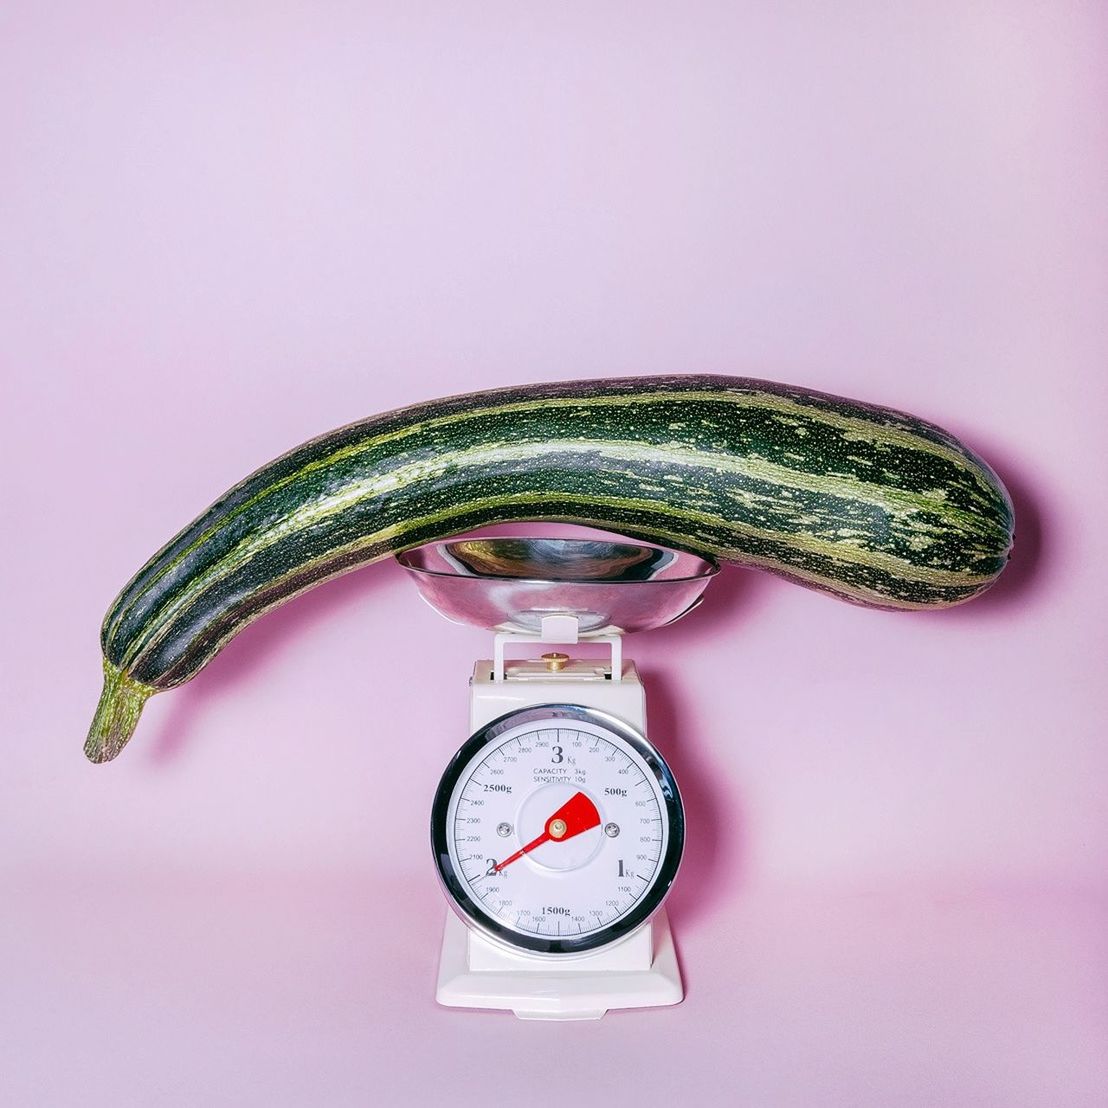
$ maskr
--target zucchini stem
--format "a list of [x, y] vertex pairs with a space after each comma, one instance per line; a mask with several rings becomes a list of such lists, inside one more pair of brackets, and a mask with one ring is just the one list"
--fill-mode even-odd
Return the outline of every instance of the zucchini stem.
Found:
[[145, 703], [158, 689], [135, 680], [119, 667], [104, 658], [104, 684], [84, 748], [87, 758], [94, 763], [103, 763], [115, 758], [133, 734]]

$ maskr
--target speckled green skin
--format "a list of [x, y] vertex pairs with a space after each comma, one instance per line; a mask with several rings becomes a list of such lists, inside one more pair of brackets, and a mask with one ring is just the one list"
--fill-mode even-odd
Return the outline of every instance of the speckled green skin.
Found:
[[[259, 615], [319, 582], [401, 550], [492, 523], [550, 519], [586, 524], [773, 572], [858, 603], [887, 608], [931, 608], [959, 603], [988, 588], [1007, 562], [1013, 531], [1012, 505], [1000, 481], [986, 464], [940, 428], [898, 412], [764, 381], [718, 376], [670, 376], [559, 383], [497, 390], [448, 398], [372, 417], [310, 441], [262, 468], [229, 491], [149, 560], [115, 600], [103, 623], [102, 646], [109, 671], [153, 692], [190, 679], [231, 636]], [[124, 741], [108, 741], [93, 728], [89, 756], [104, 761]]]

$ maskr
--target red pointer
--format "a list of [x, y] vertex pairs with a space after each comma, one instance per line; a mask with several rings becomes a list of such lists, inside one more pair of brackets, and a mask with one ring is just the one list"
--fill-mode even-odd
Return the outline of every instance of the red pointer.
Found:
[[583, 792], [577, 792], [546, 821], [543, 833], [509, 857], [496, 865], [492, 872], [498, 873], [527, 853], [549, 841], [563, 841], [599, 825], [600, 817], [595, 805]]

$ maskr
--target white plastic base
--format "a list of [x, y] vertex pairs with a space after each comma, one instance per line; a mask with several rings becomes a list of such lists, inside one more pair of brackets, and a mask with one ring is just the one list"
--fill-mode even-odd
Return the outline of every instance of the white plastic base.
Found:
[[683, 987], [666, 913], [663, 909], [631, 936], [611, 948], [579, 957], [550, 959], [510, 951], [488, 941], [465, 925], [454, 913], [448, 913], [443, 935], [436, 1000], [444, 1006], [480, 1009], [509, 1010], [522, 1019], [551, 1020], [599, 1019], [609, 1010], [677, 1005], [683, 998]]

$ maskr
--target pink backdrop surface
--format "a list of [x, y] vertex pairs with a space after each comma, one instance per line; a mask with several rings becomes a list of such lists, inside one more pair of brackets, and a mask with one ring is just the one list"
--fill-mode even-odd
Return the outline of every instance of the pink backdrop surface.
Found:
[[[782, 4], [96, 3], [6, 3], [0, 12], [0, 362], [3, 372], [3, 768], [0, 778], [0, 1085], [5, 1103], [33, 1105], [413, 1104], [1100, 1105], [1108, 1102], [1108, 750], [1104, 726], [1104, 508], [1108, 268], [1108, 17], [1096, 3]], [[530, 381], [679, 371], [759, 375], [906, 409], [947, 426], [995, 464], [1018, 506], [1017, 553], [1001, 584], [986, 598], [948, 613], [890, 614], [859, 609], [754, 572], [725, 571], [696, 615], [627, 644], [648, 679], [652, 735], [670, 757], [687, 796], [691, 842], [670, 907], [689, 995], [678, 1008], [562, 1026], [436, 1009], [432, 996], [443, 905], [429, 857], [425, 823], [438, 775], [465, 732], [467, 675], [488, 637], [438, 621], [391, 562], [331, 583], [249, 628], [190, 686], [151, 701], [134, 744], [107, 767], [88, 766], [80, 750], [99, 687], [98, 623], [120, 586], [155, 548], [239, 477], [305, 438], [367, 414], [443, 394]]]

